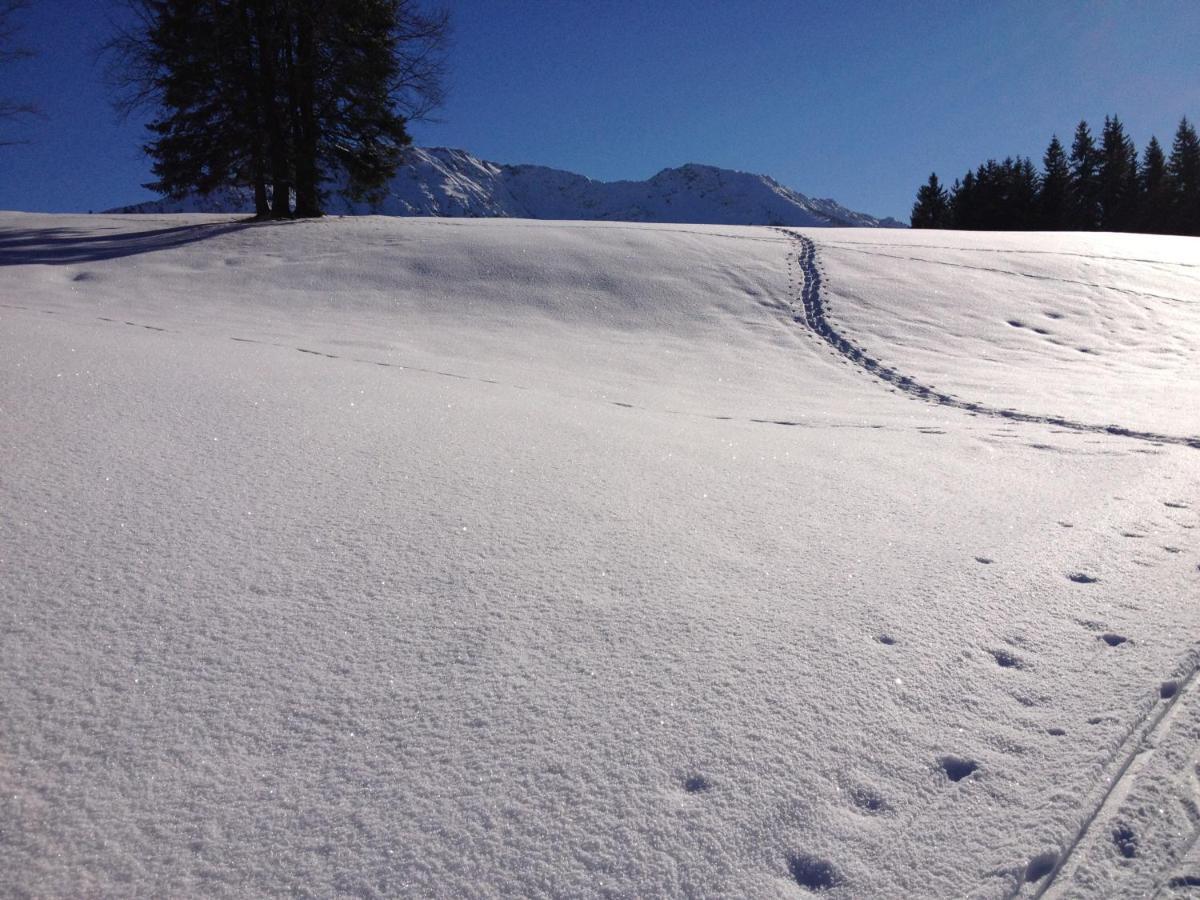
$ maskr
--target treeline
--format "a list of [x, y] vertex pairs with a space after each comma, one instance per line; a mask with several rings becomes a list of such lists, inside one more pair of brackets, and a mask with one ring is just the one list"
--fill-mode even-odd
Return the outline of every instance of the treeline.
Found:
[[437, 105], [441, 98], [442, 52], [449, 24], [445, 13], [425, 14], [414, 0], [126, 0], [134, 23], [110, 42], [111, 70], [128, 111], [145, 105], [156, 112], [145, 149], [153, 162], [154, 181], [148, 188], [176, 198], [194, 190], [206, 194], [225, 186], [252, 188], [259, 217], [320, 216], [325, 191], [331, 184], [354, 199], [369, 199], [384, 186], [397, 167], [402, 149], [410, 143], [406, 122]]
[[977, 230], [1050, 230], [1117, 231], [1200, 235], [1200, 141], [1193, 125], [1184, 117], [1178, 126], [1169, 157], [1153, 136], [1140, 156], [1117, 116], [1106, 117], [1100, 140], [1096, 141], [1086, 121], [1077, 126], [1069, 155], [1056, 135], [1050, 141], [1039, 171], [1028, 157], [990, 160], [964, 175], [947, 190], [934, 174], [918, 191], [911, 215], [911, 227]]

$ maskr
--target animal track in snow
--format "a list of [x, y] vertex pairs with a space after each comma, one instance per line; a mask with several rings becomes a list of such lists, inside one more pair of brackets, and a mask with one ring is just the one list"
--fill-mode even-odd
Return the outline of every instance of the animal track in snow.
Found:
[[1112, 831], [1112, 840], [1123, 857], [1128, 859], [1136, 857], [1138, 843], [1136, 834], [1127, 824], [1121, 823], [1114, 827]]
[[[775, 227], [777, 231], [789, 238], [795, 245], [794, 256], [789, 258], [788, 265], [790, 270], [793, 257], [800, 276], [798, 297], [793, 286], [792, 319], [798, 324], [803, 324], [828, 344], [848, 362], [885, 383], [918, 399], [983, 415], [996, 416], [1019, 422], [1045, 425], [1050, 424], [1078, 432], [1113, 435], [1146, 441], [1179, 444], [1200, 449], [1200, 436], [1172, 436], [1136, 431], [1121, 426], [1081, 423], [1057, 416], [1038, 415], [966, 401], [936, 390], [934, 385], [923, 385], [910, 376], [883, 364], [841, 334], [825, 309], [822, 288], [823, 273], [816, 259], [816, 245], [811, 239], [787, 228]], [[1095, 354], [1090, 347], [1077, 348], [1081, 353]], [[1019, 320], [1009, 320], [1014, 327], [1025, 327]]]
[[978, 770], [979, 764], [974, 760], [953, 755], [945, 755], [938, 759], [939, 766], [944, 773], [951, 781], [956, 782], [960, 781]]
[[688, 777], [684, 782], [684, 790], [689, 793], [700, 793], [705, 792], [711, 789], [711, 783], [703, 776], [694, 774]]
[[1096, 583], [1099, 579], [1093, 576], [1080, 572], [1067, 574], [1067, 577], [1070, 581], [1081, 584], [1089, 584]]
[[878, 792], [870, 788], [860, 786], [850, 790], [850, 799], [858, 809], [869, 814], [883, 814], [891, 811], [891, 806]]
[[1047, 729], [1047, 733], [1052, 736], [1058, 737], [1065, 736], [1067, 732], [1063, 728], [1057, 727], [1051, 727]]
[[1177, 509], [1188, 509], [1189, 507], [1186, 503], [1170, 501], [1164, 501], [1164, 505], [1170, 508]]
[[1036, 882], [1053, 871], [1059, 860], [1059, 852], [1052, 850], [1048, 850], [1032, 858], [1027, 865], [1025, 873], [1025, 882], [1030, 883]]
[[1172, 679], [1161, 682], [1160, 688], [1160, 698], [1168, 700], [1174, 698], [1179, 689], [1179, 681]]
[[882, 644], [890, 646], [896, 644], [897, 640], [889, 634], [884, 633], [877, 636], [877, 641]]
[[796, 853], [788, 856], [788, 869], [794, 880], [801, 886], [813, 891], [823, 891], [837, 887], [844, 883], [844, 879], [838, 870], [830, 861], [807, 854]]
[[993, 563], [993, 559], [988, 557], [977, 556], [974, 557], [976, 562], [986, 565], [989, 565]]
[[1106, 632], [1099, 637], [1102, 640], [1111, 647], [1115, 647], [1127, 642], [1128, 638], [1122, 635], [1110, 632]]
[[1001, 668], [1006, 668], [1025, 669], [1026, 665], [1020, 658], [1004, 650], [987, 650]]

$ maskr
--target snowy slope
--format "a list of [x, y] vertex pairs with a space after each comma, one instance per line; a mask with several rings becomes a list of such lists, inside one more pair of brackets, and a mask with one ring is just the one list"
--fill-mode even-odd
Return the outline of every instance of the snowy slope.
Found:
[[[832, 200], [812, 199], [782, 186], [769, 177], [694, 164], [663, 170], [647, 181], [598, 182], [570, 172], [529, 165], [508, 166], [483, 161], [462, 150], [439, 148], [412, 148], [382, 200], [374, 206], [348, 204], [334, 197], [329, 206], [334, 213], [470, 217], [511, 217], [562, 220], [606, 220], [642, 222], [826, 226], [903, 227], [893, 219], [882, 220], [846, 209]], [[195, 196], [179, 201], [153, 201], [124, 208], [119, 212], [148, 213], [179, 212], [253, 212], [253, 197], [245, 192], [232, 191], [207, 197]]]
[[13, 896], [886, 897], [1183, 896], [1197, 869], [1200, 591], [1200, 241], [1188, 239], [379, 218], [246, 225], [231, 217], [30, 216], [0, 215], [0, 866]]

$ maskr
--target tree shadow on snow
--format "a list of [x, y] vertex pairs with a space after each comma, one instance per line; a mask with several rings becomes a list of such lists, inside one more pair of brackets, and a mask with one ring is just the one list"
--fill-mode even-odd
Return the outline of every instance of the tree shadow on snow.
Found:
[[63, 227], [45, 228], [0, 228], [0, 267], [27, 264], [46, 264], [55, 265], [85, 263], [137, 255], [170, 249], [246, 229], [260, 223], [251, 218], [232, 222], [204, 223], [143, 230], [119, 230], [112, 228], [109, 234]]

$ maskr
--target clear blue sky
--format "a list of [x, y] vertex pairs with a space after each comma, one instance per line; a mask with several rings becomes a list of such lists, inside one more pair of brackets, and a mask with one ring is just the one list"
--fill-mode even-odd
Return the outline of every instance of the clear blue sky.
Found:
[[[1120, 115], [1140, 149], [1153, 132], [1167, 147], [1181, 114], [1200, 121], [1200, 2], [1196, 0], [944, 0], [678, 2], [674, 0], [448, 0], [456, 22], [449, 99], [437, 122], [413, 125], [417, 144], [461, 147], [496, 162], [545, 164], [605, 180], [646, 178], [663, 167], [699, 162], [763, 173], [809, 195], [829, 196], [857, 210], [906, 219], [916, 188], [934, 169], [948, 181], [990, 156], [1040, 155], [1054, 131], [1066, 141], [1080, 117], [1098, 128], [1106, 112]], [[117, 123], [92, 50], [105, 35], [108, 0], [35, 0], [23, 37], [40, 56], [10, 67], [0, 78], [0, 93], [35, 101], [46, 118], [19, 126], [4, 126], [2, 137], [26, 137], [30, 144], [0, 149], [0, 208], [60, 211], [99, 209], [147, 198], [148, 163], [141, 155], [142, 122]]]

